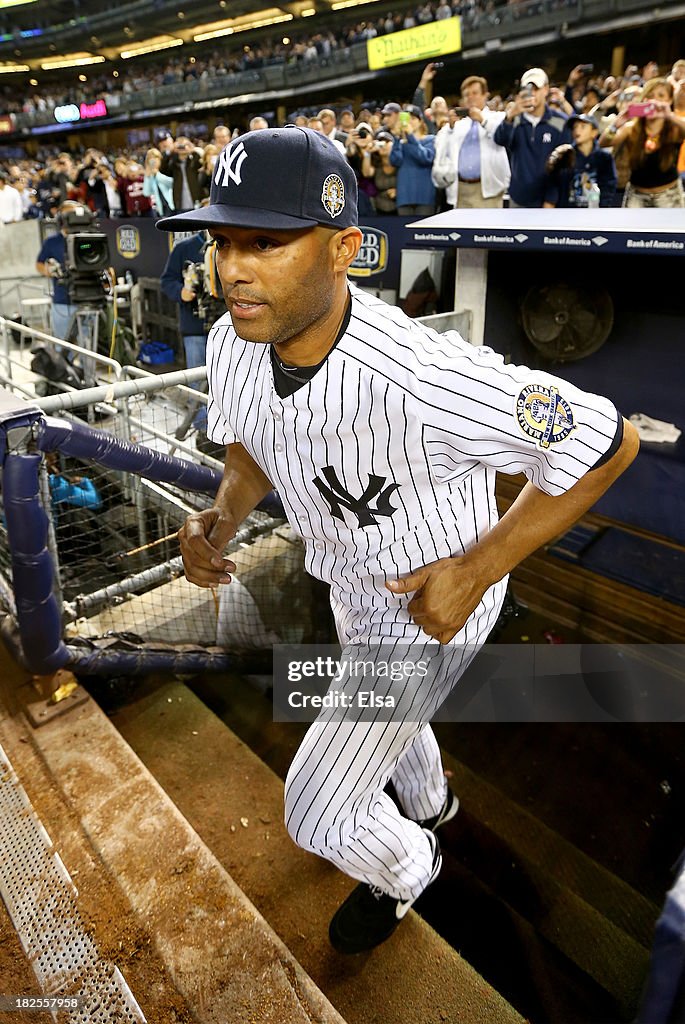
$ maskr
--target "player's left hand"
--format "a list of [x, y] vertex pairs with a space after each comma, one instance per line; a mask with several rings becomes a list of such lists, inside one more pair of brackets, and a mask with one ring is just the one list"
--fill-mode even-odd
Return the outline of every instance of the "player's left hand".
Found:
[[427, 635], [436, 639], [441, 643], [448, 643], [459, 631], [479, 603], [491, 581], [481, 579], [470, 561], [464, 557], [452, 557], [439, 560], [419, 569], [410, 575], [397, 580], [387, 580], [386, 587], [395, 595], [414, 593], [407, 607], [412, 619]]

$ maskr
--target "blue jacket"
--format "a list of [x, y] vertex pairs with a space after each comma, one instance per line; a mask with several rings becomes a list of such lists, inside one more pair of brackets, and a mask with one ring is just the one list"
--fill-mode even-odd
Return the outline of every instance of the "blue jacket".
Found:
[[575, 167], [571, 169], [563, 169], [557, 173], [555, 183], [558, 190], [558, 199], [556, 203], [557, 207], [587, 207], [587, 189], [592, 182], [596, 183], [600, 190], [600, 207], [610, 207], [614, 205], [617, 183], [616, 169], [612, 153], [608, 150], [602, 149], [596, 144], [588, 156], [584, 156], [574, 144], [575, 158]]
[[396, 137], [390, 155], [390, 163], [398, 168], [396, 185], [397, 191], [396, 203], [398, 207], [406, 205], [431, 205], [435, 203], [435, 187], [432, 180], [431, 172], [434, 156], [435, 137], [431, 135], [419, 140], [411, 133], [404, 142]]
[[[64, 269], [66, 257], [66, 239], [60, 230], [55, 234], [48, 236], [43, 243], [37, 258], [37, 262], [44, 263], [53, 258], [57, 260]], [[51, 278], [53, 301], [58, 304], [69, 304], [69, 295], [67, 287], [57, 279]]]
[[546, 172], [546, 161], [551, 152], [562, 143], [573, 142], [565, 115], [546, 107], [540, 122], [534, 126], [522, 115], [518, 115], [510, 122], [505, 119], [495, 130], [494, 141], [507, 149], [511, 167], [511, 180], [508, 192], [516, 204], [523, 207], [541, 207], [545, 201], [555, 202], [556, 189]]
[[179, 304], [179, 318], [181, 334], [185, 336], [197, 336], [206, 334], [204, 324], [197, 314], [197, 306], [195, 301], [187, 302], [181, 299], [181, 292], [184, 286], [183, 273], [186, 264], [200, 262], [202, 249], [207, 239], [202, 231], [175, 244], [170, 254], [160, 279], [161, 290], [170, 299]]
[[64, 504], [69, 506], [85, 508], [96, 511], [102, 508], [102, 500], [94, 483], [88, 477], [82, 477], [79, 483], [72, 483], [60, 474], [49, 474], [48, 478], [51, 492], [52, 505]]

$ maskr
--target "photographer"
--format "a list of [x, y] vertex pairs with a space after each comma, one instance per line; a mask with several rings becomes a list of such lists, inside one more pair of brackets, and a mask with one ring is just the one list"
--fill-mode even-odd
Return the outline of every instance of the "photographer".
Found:
[[469, 76], [462, 82], [461, 91], [462, 108], [456, 108], [454, 124], [445, 124], [436, 136], [434, 161], [432, 171], [433, 181], [437, 188], [445, 188], [447, 205], [451, 208], [501, 208], [510, 177], [509, 163], [506, 151], [493, 141], [494, 132], [504, 118], [504, 113], [489, 110], [487, 104], [489, 95], [487, 79], [477, 76]]
[[642, 90], [640, 103], [630, 105], [618, 116], [611, 129], [604, 133], [602, 144], [613, 148], [615, 153], [626, 153], [630, 174], [622, 205], [628, 208], [685, 208], [685, 197], [678, 170], [678, 156], [685, 134], [685, 120], [673, 113], [671, 106], [674, 94], [673, 85], [664, 78], [652, 78]]
[[348, 134], [345, 150], [345, 155], [357, 178], [358, 190], [358, 208], [360, 215], [365, 216], [374, 215], [374, 200], [377, 191], [374, 181], [375, 169], [372, 160], [375, 142], [372, 129], [368, 123], [361, 122]]
[[508, 154], [511, 168], [511, 179], [509, 189], [510, 207], [539, 208], [545, 203], [553, 203], [554, 193], [546, 171], [546, 160], [557, 145], [571, 141], [566, 115], [549, 107], [547, 101], [550, 88], [547, 74], [541, 68], [533, 68], [526, 71], [521, 78], [521, 87], [513, 102], [507, 106], [505, 119], [498, 125], [493, 136], [495, 143], [505, 148]]
[[[207, 330], [198, 313], [197, 300], [200, 285], [195, 269], [203, 259], [203, 251], [207, 238], [205, 231], [198, 231], [191, 237], [178, 242], [174, 245], [160, 279], [161, 290], [171, 300], [178, 304], [180, 330], [183, 340], [187, 368], [205, 365]], [[192, 423], [198, 431], [198, 447], [206, 441], [206, 406], [201, 404]]]
[[431, 174], [434, 155], [435, 137], [428, 134], [421, 110], [417, 107], [411, 106], [397, 116], [400, 136], [395, 138], [390, 155], [390, 163], [397, 168], [397, 209], [400, 216], [431, 216], [435, 211], [436, 193]]
[[58, 233], [50, 236], [44, 241], [37, 258], [36, 269], [38, 273], [52, 280], [52, 336], [67, 341], [71, 325], [76, 313], [77, 306], [70, 302], [68, 288], [63, 279], [65, 274], [67, 228], [63, 222], [64, 215], [82, 205], [72, 201], [63, 202], [57, 212]]
[[195, 148], [190, 139], [184, 136], [178, 136], [175, 141], [172, 152], [164, 155], [161, 165], [161, 172], [173, 179], [173, 205], [176, 212], [192, 210], [200, 203], [202, 196], [202, 190], [199, 180], [199, 175], [202, 165], [202, 153]]
[[99, 217], [109, 217], [109, 209], [106, 191], [102, 173], [103, 167], [108, 167], [107, 162], [101, 152], [91, 148], [86, 151], [83, 164], [78, 171], [75, 178], [75, 184], [80, 191], [83, 202]]

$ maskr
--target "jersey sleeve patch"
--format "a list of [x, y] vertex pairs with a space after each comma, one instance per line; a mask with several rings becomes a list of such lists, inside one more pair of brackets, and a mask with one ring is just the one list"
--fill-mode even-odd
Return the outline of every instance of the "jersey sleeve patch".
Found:
[[576, 427], [573, 410], [570, 405], [561, 395], [556, 387], [539, 384], [529, 384], [518, 395], [515, 406], [515, 416], [519, 427], [524, 434], [534, 440], [538, 449], [545, 450], [564, 441]]

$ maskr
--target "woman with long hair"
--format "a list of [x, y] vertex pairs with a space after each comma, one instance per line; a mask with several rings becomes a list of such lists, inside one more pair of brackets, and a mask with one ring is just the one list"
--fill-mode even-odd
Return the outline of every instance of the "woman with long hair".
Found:
[[629, 114], [630, 107], [618, 116], [612, 129], [604, 133], [601, 144], [627, 155], [630, 177], [625, 190], [623, 206], [628, 208], [685, 207], [685, 195], [677, 167], [679, 150], [685, 136], [685, 120], [673, 113], [672, 106], [674, 92], [672, 84], [664, 78], [653, 78], [645, 85], [639, 101], [647, 106], [642, 114], [631, 118]]

